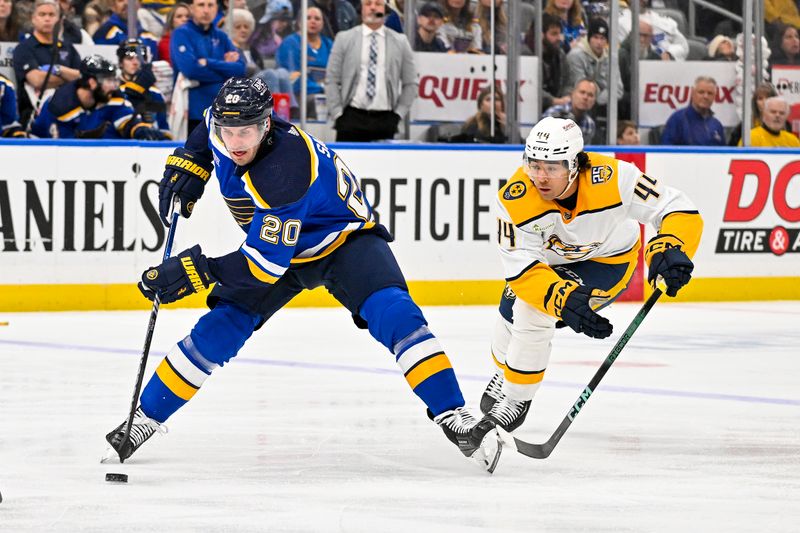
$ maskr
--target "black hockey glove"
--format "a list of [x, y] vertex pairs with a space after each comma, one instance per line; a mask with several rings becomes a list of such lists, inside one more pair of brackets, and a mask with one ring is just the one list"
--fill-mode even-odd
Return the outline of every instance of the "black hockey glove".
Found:
[[192, 213], [195, 203], [199, 200], [203, 193], [205, 185], [208, 180], [213, 169], [213, 163], [183, 148], [177, 148], [172, 155], [168, 157], [164, 174], [159, 186], [159, 214], [165, 226], [170, 226], [169, 220], [174, 198], [180, 199], [181, 216], [188, 218]]
[[169, 258], [160, 265], [149, 269], [144, 272], [138, 286], [143, 295], [150, 300], [154, 300], [157, 293], [162, 303], [171, 303], [191, 294], [206, 289], [216, 280], [210, 271], [207, 258], [202, 254], [200, 245], [196, 245], [191, 248], [182, 252], [178, 256]]
[[612, 335], [613, 327], [609, 320], [595, 312], [590, 305], [598, 300], [608, 299], [608, 294], [599, 289], [594, 289], [580, 285], [569, 293], [562, 307], [560, 318], [571, 328], [578, 333], [583, 333], [589, 337], [602, 339]]
[[650, 265], [648, 273], [648, 282], [654, 287], [658, 276], [662, 277], [667, 288], [666, 291], [667, 296], [672, 297], [676, 296], [679, 290], [690, 281], [694, 265], [687, 255], [679, 247], [670, 247], [661, 251], [653, 253], [650, 259]]

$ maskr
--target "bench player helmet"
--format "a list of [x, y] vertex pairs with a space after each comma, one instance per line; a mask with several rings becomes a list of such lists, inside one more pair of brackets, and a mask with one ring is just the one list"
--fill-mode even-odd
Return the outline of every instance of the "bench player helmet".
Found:
[[146, 46], [140, 38], [129, 38], [119, 44], [116, 52], [119, 64], [122, 65], [123, 58], [130, 57], [138, 57], [143, 64], [149, 64], [151, 61], [151, 55], [149, 47]]
[[103, 57], [97, 54], [93, 54], [83, 58], [79, 68], [82, 80], [86, 80], [93, 78], [99, 81], [105, 78], [116, 78], [117, 73], [117, 69], [115, 65]]
[[240, 77], [234, 77], [226, 81], [212, 103], [211, 111], [215, 126], [236, 127], [254, 124], [266, 123], [271, 114], [273, 107], [273, 96], [266, 83], [258, 78], [252, 79]]

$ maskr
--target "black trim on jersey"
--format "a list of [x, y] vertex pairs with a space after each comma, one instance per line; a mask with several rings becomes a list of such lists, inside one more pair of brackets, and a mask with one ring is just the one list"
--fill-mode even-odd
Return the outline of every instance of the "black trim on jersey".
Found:
[[552, 283], [551, 283], [544, 297], [542, 302], [544, 308], [547, 308], [547, 305], [549, 301], [552, 296], [556, 286], [558, 282], [554, 282]]
[[515, 276], [508, 278], [506, 278], [506, 282], [511, 282], [516, 280], [519, 278], [532, 268], [541, 262], [539, 260], [535, 260], [534, 262], [530, 264], [521, 271], [520, 273]]
[[587, 214], [595, 213], [619, 207], [623, 205], [622, 202], [620, 202], [615, 204], [601, 208], [592, 210], [588, 210], [582, 211], [576, 215], [575, 216], [575, 217]]
[[662, 219], [662, 224], [664, 219], [673, 214], [683, 214], [698, 215], [700, 214], [698, 210], [693, 210], [691, 211], [673, 211], [666, 214]]
[[549, 210], [534, 217], [521, 222], [514, 225], [521, 229], [524, 225], [532, 222], [549, 214], [555, 213], [559, 213], [560, 215], [560, 210], [554, 209], [556, 210]]

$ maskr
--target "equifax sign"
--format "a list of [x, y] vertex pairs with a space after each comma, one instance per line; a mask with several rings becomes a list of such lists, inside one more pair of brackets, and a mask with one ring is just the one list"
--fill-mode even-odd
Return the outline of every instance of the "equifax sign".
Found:
[[[790, 205], [788, 197], [791, 182], [800, 175], [800, 161], [792, 161], [779, 169], [773, 181], [771, 169], [765, 161], [759, 160], [734, 160], [730, 162], [729, 172], [731, 180], [723, 218], [723, 225], [719, 231], [715, 253], [771, 253], [777, 256], [800, 252], [800, 227], [791, 227], [790, 224], [800, 222], [800, 205]], [[755, 227], [742, 225], [756, 220], [770, 204], [783, 223], [770, 227]], [[743, 198], [744, 185], [755, 180], [756, 190], [752, 200]]]

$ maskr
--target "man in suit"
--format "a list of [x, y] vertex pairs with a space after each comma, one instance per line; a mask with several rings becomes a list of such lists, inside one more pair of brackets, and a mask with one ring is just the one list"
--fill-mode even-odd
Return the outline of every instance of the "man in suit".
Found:
[[336, 141], [367, 142], [394, 138], [400, 120], [409, 110], [418, 90], [412, 50], [405, 36], [385, 28], [385, 0], [362, 0], [362, 24], [336, 35], [327, 68], [326, 87], [327, 106], [337, 132]]

